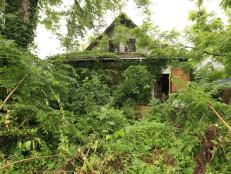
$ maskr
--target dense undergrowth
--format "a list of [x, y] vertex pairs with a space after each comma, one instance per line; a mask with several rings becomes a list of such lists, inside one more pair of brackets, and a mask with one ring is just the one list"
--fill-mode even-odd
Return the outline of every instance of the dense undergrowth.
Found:
[[[1, 60], [0, 77], [1, 116], [0, 133], [0, 173], [63, 173], [67, 172], [86, 173], [165, 173], [189, 174], [194, 173], [228, 174], [231, 170], [231, 142], [230, 135], [226, 128], [208, 107], [208, 102], [219, 112], [226, 121], [231, 122], [231, 107], [219, 101], [216, 96], [217, 90], [209, 83], [190, 82], [188, 88], [171, 95], [166, 103], [158, 100], [149, 100], [148, 95], [151, 89], [148, 68], [142, 65], [128, 67], [123, 76], [122, 83], [118, 86], [112, 86], [108, 74], [101, 70], [92, 70], [84, 68], [76, 69], [69, 65], [60, 62], [53, 64], [40, 60], [26, 50], [18, 48], [14, 42], [1, 38], [0, 43], [1, 48], [0, 53]], [[145, 113], [142, 119], [135, 119], [136, 112], [132, 106], [142, 103], [148, 103], [150, 107]]]

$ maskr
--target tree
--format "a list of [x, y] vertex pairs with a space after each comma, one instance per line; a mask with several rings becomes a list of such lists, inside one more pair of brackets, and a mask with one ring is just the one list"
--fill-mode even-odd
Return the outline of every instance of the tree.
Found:
[[[65, 0], [6, 0], [0, 2], [0, 20], [4, 22], [0, 29], [2, 34], [8, 39], [15, 40], [18, 45], [24, 48], [28, 48], [33, 41], [35, 34], [36, 27], [39, 21], [43, 22], [47, 28], [52, 29], [58, 28], [60, 24], [59, 22], [62, 16], [66, 19], [68, 33], [63, 39], [64, 45], [68, 46], [72, 40], [79, 36], [83, 36], [87, 29], [91, 29], [101, 25], [103, 20], [102, 18], [106, 11], [111, 10], [116, 10], [120, 9], [124, 5], [122, 0], [107, 0], [109, 1], [101, 0], [87, 0], [81, 1], [77, 0], [73, 0], [72, 5], [68, 8], [63, 8], [63, 10], [58, 9], [59, 6], [65, 5]], [[142, 7], [147, 6], [150, 2], [150, 0], [135, 0], [138, 7]], [[41, 15], [38, 14], [41, 12]]]
[[9, 39], [15, 40], [18, 45], [24, 48], [27, 48], [32, 42], [34, 38], [35, 34], [35, 30], [37, 25], [38, 17], [38, 0], [6, 0], [5, 3], [5, 7], [4, 11], [5, 15], [5, 23], [2, 34], [6, 36], [5, 37]]
[[231, 0], [222, 0], [221, 3], [221, 7], [225, 9], [227, 9], [231, 7]]
[[[197, 4], [197, 9], [191, 12], [190, 13], [189, 18], [192, 20], [193, 24], [187, 31], [187, 36], [189, 43], [188, 45], [193, 45], [190, 47], [191, 51], [192, 56], [193, 55], [194, 59], [197, 63], [209, 58], [215, 61], [222, 63], [225, 67], [228, 76], [230, 73], [230, 66], [231, 62], [229, 58], [231, 54], [230, 47], [231, 49], [231, 34], [230, 25], [225, 25], [221, 19], [217, 17], [214, 13], [208, 13], [203, 5], [203, 1], [199, 0]], [[223, 0], [221, 4], [222, 6], [228, 8], [228, 1]]]

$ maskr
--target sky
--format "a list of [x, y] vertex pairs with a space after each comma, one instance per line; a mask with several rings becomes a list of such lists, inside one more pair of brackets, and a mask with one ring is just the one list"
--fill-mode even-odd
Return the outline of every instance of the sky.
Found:
[[[180, 32], [184, 31], [185, 27], [191, 25], [188, 19], [188, 15], [191, 10], [195, 9], [195, 4], [190, 0], [153, 0], [151, 7], [151, 14], [152, 12], [151, 19], [153, 24], [159, 26], [161, 31], [168, 31], [174, 29]], [[60, 45], [60, 43], [56, 36], [49, 31], [46, 30], [44, 26], [40, 25], [37, 28], [35, 42], [37, 46], [36, 52], [40, 58], [44, 59], [45, 57], [53, 55], [64, 52], [64, 49]], [[142, 21], [143, 19], [140, 10], [137, 9], [133, 1], [129, 0], [123, 10], [137, 25], [142, 25]], [[205, 0], [205, 4], [206, 9], [210, 12], [212, 11], [216, 13], [218, 17], [219, 17], [225, 20], [225, 16], [219, 6], [220, 0]], [[110, 16], [106, 18], [106, 24], [110, 25], [116, 15], [107, 15]], [[72, 0], [65, 0], [66, 4], [70, 4]], [[83, 41], [83, 45], [87, 45], [86, 41]]]

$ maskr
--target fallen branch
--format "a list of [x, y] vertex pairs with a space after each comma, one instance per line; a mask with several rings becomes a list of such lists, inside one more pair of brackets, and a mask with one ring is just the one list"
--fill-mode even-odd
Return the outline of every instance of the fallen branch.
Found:
[[219, 119], [228, 129], [230, 132], [231, 134], [231, 127], [221, 116], [212, 106], [211, 103], [208, 103], [208, 106], [214, 113]]
[[30, 161], [39, 159], [50, 158], [61, 156], [64, 156], [60, 154], [58, 155], [51, 155], [45, 156], [35, 157], [24, 159], [17, 161], [7, 164], [4, 166], [0, 168], [0, 170], [4, 169], [8, 167], [16, 164]]
[[27, 76], [27, 74], [25, 75], [24, 76], [20, 81], [9, 94], [1, 104], [0, 107], [0, 111], [2, 109], [5, 104], [10, 98], [13, 94], [18, 88], [20, 86]]

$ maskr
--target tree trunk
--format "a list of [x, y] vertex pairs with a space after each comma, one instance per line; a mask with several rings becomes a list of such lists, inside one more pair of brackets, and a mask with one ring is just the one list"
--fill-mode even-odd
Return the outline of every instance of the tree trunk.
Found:
[[10, 39], [15, 41], [20, 47], [27, 48], [33, 41], [35, 36], [35, 32], [38, 20], [38, 1], [40, 0], [5, 0], [6, 6], [4, 13], [5, 13], [5, 24], [4, 28], [3, 33], [7, 39]]
[[30, 1], [28, 0], [24, 0], [22, 1], [23, 13], [23, 21], [25, 22], [29, 22], [30, 18]]

